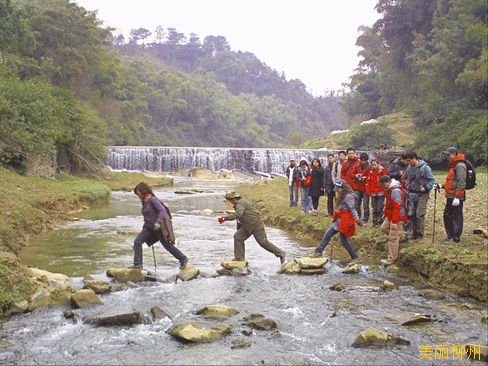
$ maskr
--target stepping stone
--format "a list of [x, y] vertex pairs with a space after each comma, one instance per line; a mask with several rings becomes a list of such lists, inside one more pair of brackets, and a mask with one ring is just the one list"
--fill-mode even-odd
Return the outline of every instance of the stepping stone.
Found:
[[197, 278], [200, 272], [199, 271], [196, 267], [190, 264], [187, 264], [186, 267], [179, 272], [178, 277], [179, 278], [184, 281], [189, 281], [194, 279]]
[[196, 312], [197, 315], [202, 315], [207, 318], [222, 318], [224, 319], [229, 318], [239, 313], [240, 312], [236, 309], [232, 307], [224, 305], [207, 305]]

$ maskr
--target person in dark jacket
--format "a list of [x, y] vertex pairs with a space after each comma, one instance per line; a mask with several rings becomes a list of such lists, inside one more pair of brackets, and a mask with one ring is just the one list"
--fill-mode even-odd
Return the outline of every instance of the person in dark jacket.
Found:
[[283, 265], [285, 258], [285, 252], [276, 246], [267, 239], [267, 237], [264, 224], [258, 211], [250, 202], [234, 191], [230, 191], [225, 194], [224, 198], [234, 207], [235, 213], [231, 213], [226, 216], [218, 218], [218, 222], [222, 224], [227, 221], [237, 220], [237, 230], [234, 236], [234, 260], [239, 261], [245, 261], [245, 241], [252, 235], [261, 247], [277, 256]]
[[309, 195], [312, 199], [312, 203], [313, 207], [312, 215], [317, 215], [318, 213], [319, 200], [320, 196], [324, 195], [323, 188], [324, 174], [324, 170], [319, 159], [314, 157], [311, 164], [311, 172], [309, 173], [312, 177], [312, 181], [309, 190]]
[[308, 194], [310, 188], [306, 181], [307, 177], [310, 173], [309, 162], [305, 157], [300, 158], [300, 163], [298, 169], [300, 185], [301, 199], [301, 207], [304, 212], [309, 213], [312, 209], [312, 202], [311, 198]]
[[309, 256], [313, 258], [320, 257], [333, 236], [339, 233], [339, 238], [341, 243], [354, 261], [358, 261], [360, 259], [347, 239], [355, 234], [355, 225], [363, 226], [363, 222], [360, 220], [356, 210], [356, 200], [357, 198], [355, 194], [345, 181], [341, 180], [338, 180], [335, 185], [336, 192], [336, 211], [334, 212], [333, 223], [325, 232], [320, 245], [316, 248], [314, 253]]
[[406, 178], [405, 188], [407, 189], [414, 204], [413, 211], [413, 215], [411, 219], [412, 227], [412, 239], [419, 241], [423, 240], [425, 225], [425, 218], [430, 191], [431, 191], [435, 183], [435, 179], [432, 173], [431, 169], [425, 161], [419, 158], [414, 151], [404, 153], [405, 160], [409, 165], [405, 172], [405, 180]]
[[327, 154], [327, 161], [328, 163], [324, 170], [324, 181], [323, 183], [324, 191], [327, 196], [327, 212], [329, 216], [332, 216], [334, 211], [334, 198], [335, 194], [334, 185], [332, 174], [335, 163], [335, 158], [333, 154]]
[[297, 165], [295, 159], [290, 159], [290, 163], [288, 167], [287, 166], [286, 175], [288, 180], [288, 184], [290, 196], [290, 207], [296, 207], [298, 202], [298, 188], [297, 181], [299, 181], [299, 173]]
[[388, 174], [391, 178], [396, 180], [400, 182], [404, 179], [405, 172], [408, 166], [408, 164], [405, 160], [404, 155], [403, 153], [401, 156], [391, 161], [387, 171], [387, 176]]
[[447, 236], [445, 240], [446, 243], [452, 242], [460, 242], [463, 228], [463, 204], [466, 198], [465, 191], [467, 175], [467, 166], [465, 162], [465, 156], [454, 147], [449, 147], [442, 153], [448, 161], [449, 170], [445, 182], [442, 187], [445, 190], [446, 202], [444, 213], [444, 225]]
[[180, 269], [184, 269], [188, 263], [188, 259], [179, 249], [175, 247], [175, 236], [173, 231], [172, 220], [169, 211], [154, 194], [151, 188], [145, 183], [141, 181], [134, 189], [134, 193], [140, 198], [142, 205], [141, 212], [144, 218], [144, 224], [142, 229], [134, 241], [134, 263], [133, 268], [143, 269], [142, 243], [147, 243], [149, 247], [159, 240], [164, 248], [180, 261]]

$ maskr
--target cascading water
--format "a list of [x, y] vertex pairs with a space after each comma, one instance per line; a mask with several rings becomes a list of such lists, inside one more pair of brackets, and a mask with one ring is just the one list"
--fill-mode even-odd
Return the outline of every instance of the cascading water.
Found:
[[107, 164], [110, 168], [118, 170], [145, 170], [163, 172], [188, 169], [196, 167], [217, 171], [222, 169], [235, 170], [242, 170], [250, 172], [279, 173], [283, 174], [289, 162], [290, 158], [294, 158], [298, 161], [301, 157], [306, 157], [309, 161], [316, 157], [320, 158], [324, 164], [327, 154], [332, 151], [320, 150], [276, 149], [257, 148], [253, 149], [247, 148], [217, 148], [195, 147], [148, 147], [110, 146], [108, 150]]

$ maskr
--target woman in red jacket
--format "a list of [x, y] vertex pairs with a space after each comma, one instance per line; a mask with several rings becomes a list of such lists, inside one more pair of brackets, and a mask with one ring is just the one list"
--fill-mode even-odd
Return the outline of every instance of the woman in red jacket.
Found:
[[366, 194], [371, 197], [371, 201], [373, 213], [373, 226], [377, 227], [381, 226], [382, 222], [384, 203], [385, 198], [384, 193], [384, 189], [380, 183], [380, 178], [386, 174], [386, 169], [379, 164], [376, 160], [371, 160], [371, 168], [366, 176]]

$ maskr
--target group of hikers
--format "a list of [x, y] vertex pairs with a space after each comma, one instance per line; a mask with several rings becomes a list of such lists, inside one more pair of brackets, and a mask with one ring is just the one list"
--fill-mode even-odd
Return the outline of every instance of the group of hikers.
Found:
[[[356, 225], [361, 227], [369, 223], [371, 202], [373, 227], [379, 227], [388, 237], [388, 257], [380, 261], [387, 266], [397, 262], [400, 242], [408, 240], [423, 241], [427, 206], [431, 190], [440, 191], [441, 187], [436, 182], [429, 165], [412, 151], [406, 152], [390, 163], [387, 169], [375, 159], [370, 160], [367, 153], [360, 153], [358, 157], [354, 148], [339, 152], [337, 158], [332, 154], [328, 154], [325, 169], [317, 157], [310, 162], [305, 158], [301, 158], [298, 166], [293, 158], [286, 171], [290, 196], [290, 207], [298, 207], [298, 191], [301, 191], [301, 209], [306, 212], [317, 216], [320, 196], [327, 196], [327, 216], [332, 216], [332, 224], [325, 232], [319, 245], [310, 256], [319, 258], [334, 235], [339, 234], [340, 241], [351, 257], [354, 263], [360, 259], [348, 239], [354, 235]], [[176, 247], [170, 210], [155, 196], [148, 184], [140, 183], [133, 190], [142, 202], [143, 228], [134, 241], [134, 268], [142, 268], [142, 244], [146, 243], [150, 246], [159, 241], [180, 263], [180, 268], [184, 269], [188, 262], [187, 257]], [[463, 203], [466, 198], [465, 190], [473, 187], [474, 183], [468, 180], [473, 172], [471, 165], [455, 147], [450, 147], [441, 153], [448, 161], [449, 171], [442, 187], [447, 198], [444, 212], [445, 242], [460, 242], [463, 228]], [[234, 236], [234, 261], [245, 261], [245, 240], [252, 235], [261, 247], [278, 257], [281, 263], [285, 263], [285, 252], [268, 240], [262, 218], [251, 202], [232, 190], [224, 195], [227, 202], [235, 211], [218, 219], [219, 224], [237, 219], [237, 230]]]

